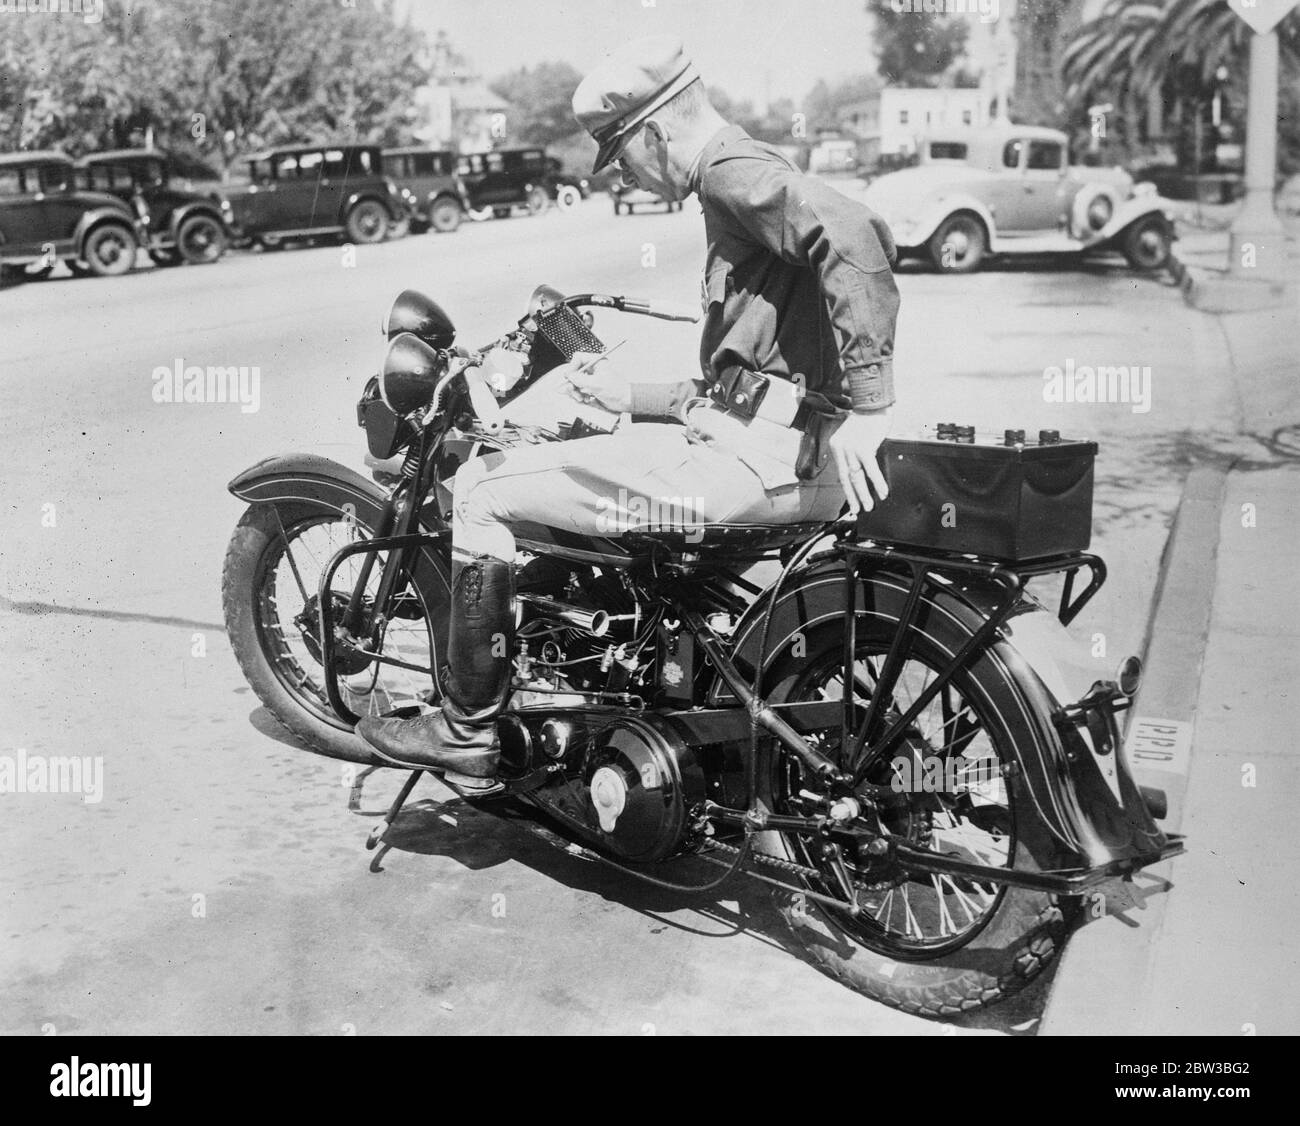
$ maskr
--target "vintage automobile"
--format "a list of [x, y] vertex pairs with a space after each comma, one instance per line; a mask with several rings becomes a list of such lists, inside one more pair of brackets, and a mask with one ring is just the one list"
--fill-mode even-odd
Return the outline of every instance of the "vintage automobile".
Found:
[[148, 253], [157, 265], [166, 267], [184, 264], [208, 264], [218, 261], [225, 253], [229, 240], [230, 208], [203, 194], [182, 189], [174, 184], [167, 153], [147, 150], [118, 150], [87, 155], [78, 162], [78, 175], [84, 187], [113, 195], [134, 206], [137, 199], [143, 201], [147, 213]]
[[0, 155], [0, 276], [7, 280], [47, 278], [61, 259], [75, 275], [113, 276], [127, 273], [134, 265], [138, 250], [147, 238], [141, 213], [111, 194], [87, 190], [78, 184], [74, 162], [62, 152], [45, 151]]
[[867, 189], [863, 200], [886, 221], [894, 235], [901, 256], [926, 256], [944, 273], [972, 273], [991, 255], [1122, 252], [1134, 269], [1157, 270], [1170, 261], [1175, 226], [1166, 204], [1151, 188], [1138, 187], [1124, 170], [1070, 166], [1066, 134], [1046, 128], [1004, 124], [931, 134], [921, 141], [919, 165], [879, 177]]
[[563, 164], [557, 157], [547, 157], [547, 165], [552, 196], [560, 210], [569, 210], [580, 202], [590, 197], [592, 190], [590, 178], [573, 175], [565, 171]]
[[476, 217], [508, 217], [516, 206], [525, 207], [530, 215], [536, 215], [545, 210], [555, 195], [556, 186], [550, 159], [543, 148], [502, 148], [486, 152], [464, 154], [459, 158], [458, 172], [470, 199], [470, 206]]
[[628, 186], [621, 179], [613, 181], [608, 190], [613, 202], [615, 216], [625, 212], [631, 216], [637, 207], [664, 206], [667, 213], [681, 210], [683, 206], [682, 201], [668, 201], [656, 192], [634, 186]]
[[317, 145], [280, 148], [246, 158], [247, 184], [224, 187], [217, 195], [229, 205], [231, 222], [238, 241], [274, 248], [287, 241], [341, 233], [350, 243], [378, 243], [388, 237], [391, 224], [400, 224], [409, 214], [399, 188], [385, 175], [381, 150], [375, 146]]
[[456, 230], [470, 207], [469, 197], [457, 171], [458, 154], [447, 150], [434, 150], [418, 147], [383, 150], [384, 172], [397, 184], [408, 209], [412, 228], [418, 231], [430, 229], [445, 233]]

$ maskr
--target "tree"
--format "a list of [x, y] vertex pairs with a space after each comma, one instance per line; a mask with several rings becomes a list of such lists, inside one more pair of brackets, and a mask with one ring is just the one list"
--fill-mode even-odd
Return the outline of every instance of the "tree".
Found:
[[0, 41], [0, 142], [11, 148], [60, 144], [72, 151], [137, 141], [146, 128], [170, 145], [189, 144], [203, 154], [229, 157], [254, 145], [332, 139], [381, 143], [400, 138], [410, 118], [414, 91], [427, 80], [422, 33], [396, 19], [394, 0], [358, 0], [355, 6], [302, 0], [141, 0], [132, 6], [106, 5], [104, 21], [96, 26], [63, 17], [6, 22], [5, 38]]
[[[1105, 99], [1134, 101], [1157, 91], [1177, 102], [1202, 103], [1215, 87], [1215, 74], [1223, 65], [1240, 81], [1247, 68], [1248, 44], [1253, 31], [1228, 5], [1226, 0], [1166, 0], [1162, 3], [1135, 3], [1130, 0], [1113, 0], [1096, 19], [1082, 26], [1070, 40], [1063, 57], [1063, 71], [1067, 84], [1067, 97], [1076, 108]], [[1300, 13], [1293, 9], [1278, 26], [1282, 69], [1280, 118], [1281, 124], [1280, 164], [1285, 173], [1300, 169], [1300, 35]]]
[[512, 107], [507, 120], [507, 128], [512, 139], [532, 144], [545, 145], [571, 135], [575, 128], [572, 106], [572, 95], [583, 77], [570, 64], [562, 62], [547, 62], [513, 71], [492, 82], [489, 88]]
[[909, 87], [934, 87], [963, 56], [969, 29], [965, 20], [918, 11], [898, 13], [869, 2], [867, 10], [873, 14], [878, 50], [878, 74], [888, 85]]

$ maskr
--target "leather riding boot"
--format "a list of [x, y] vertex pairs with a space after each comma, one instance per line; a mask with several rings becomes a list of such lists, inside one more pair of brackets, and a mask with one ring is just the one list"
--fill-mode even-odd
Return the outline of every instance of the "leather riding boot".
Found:
[[375, 749], [380, 757], [399, 766], [446, 771], [445, 778], [464, 789], [492, 789], [499, 758], [496, 721], [509, 695], [512, 670], [514, 621], [512, 564], [487, 556], [480, 556], [467, 563], [453, 559], [450, 628], [443, 702], [440, 710], [408, 720], [365, 717], [357, 724], [357, 734]]

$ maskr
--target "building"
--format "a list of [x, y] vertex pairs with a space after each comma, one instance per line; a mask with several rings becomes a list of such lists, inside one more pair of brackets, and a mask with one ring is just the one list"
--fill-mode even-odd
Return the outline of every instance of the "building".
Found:
[[509, 104], [488, 89], [468, 59], [456, 52], [444, 32], [440, 32], [432, 48], [432, 56], [429, 61], [432, 78], [430, 84], [416, 93], [415, 100], [422, 125], [414, 131], [418, 140], [435, 148], [446, 148], [466, 152], [487, 151], [508, 138]]
[[839, 115], [840, 128], [859, 140], [861, 159], [871, 164], [880, 156], [906, 155], [916, 151], [919, 138], [931, 130], [982, 126], [989, 123], [989, 98], [986, 89], [970, 88], [918, 88], [886, 87], [872, 97], [844, 106]]

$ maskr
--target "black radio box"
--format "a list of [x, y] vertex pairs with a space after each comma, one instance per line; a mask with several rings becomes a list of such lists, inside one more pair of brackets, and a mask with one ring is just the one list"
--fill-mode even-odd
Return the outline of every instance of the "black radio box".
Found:
[[956, 428], [944, 427], [941, 438], [913, 440], [886, 439], [878, 455], [889, 489], [889, 498], [858, 518], [858, 537], [905, 547], [975, 555], [1003, 562], [1028, 561], [1085, 550], [1090, 544], [1096, 442], [1058, 439], [1054, 432], [1042, 432], [1038, 443], [1025, 443], [1021, 432], [1009, 432], [1003, 443], [974, 442], [969, 428], [960, 428], [961, 438], [948, 437]]

